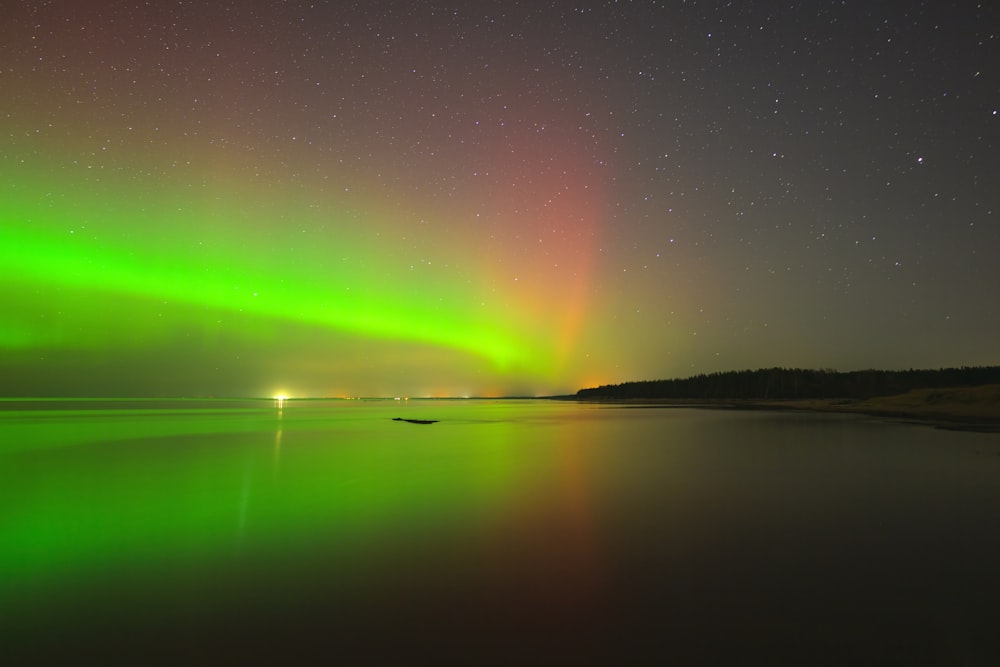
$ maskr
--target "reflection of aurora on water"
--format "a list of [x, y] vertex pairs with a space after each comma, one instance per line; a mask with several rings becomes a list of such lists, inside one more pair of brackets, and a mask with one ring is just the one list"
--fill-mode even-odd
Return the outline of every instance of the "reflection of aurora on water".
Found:
[[[101, 572], [112, 562], [123, 564], [177, 551], [203, 554], [226, 553], [234, 539], [236, 544], [266, 543], [279, 533], [304, 545], [314, 540], [351, 540], [355, 530], [378, 533], [410, 515], [432, 512], [462, 511], [457, 498], [468, 492], [505, 495], [510, 487], [505, 475], [520, 468], [491, 457], [491, 447], [480, 449], [474, 476], [454, 476], [447, 467], [439, 480], [425, 466], [430, 452], [448, 451], [460, 443], [422, 435], [420, 429], [369, 433], [371, 420], [392, 425], [389, 416], [399, 407], [342, 407], [360, 404], [352, 401], [328, 403], [307, 401], [288, 407], [287, 400], [274, 399], [274, 410], [259, 408], [263, 402], [222, 402], [240, 409], [210, 409], [219, 402], [194, 401], [184, 410], [133, 410], [84, 410], [55, 412], [46, 422], [31, 418], [14, 431], [9, 428], [10, 411], [0, 412], [4, 433], [22, 443], [58, 443], [57, 447], [36, 449], [26, 444], [20, 454], [33, 463], [22, 482], [7, 479], [9, 493], [50, 487], [46, 481], [78, 476], [78, 480], [37, 507], [29, 503], [7, 511], [0, 564], [26, 582], [74, 573]], [[110, 475], [102, 464], [111, 456], [119, 472]], [[92, 498], [88, 506], [73, 505], [79, 495]], [[411, 447], [397, 448], [399, 440], [415, 439]], [[168, 460], [171, 474], [159, 474], [159, 467]], [[31, 411], [25, 417], [50, 416], [46, 411]]]
[[[161, 658], [218, 652], [237, 659], [310, 654], [385, 656], [387, 662], [481, 651], [515, 665], [543, 655], [547, 664], [607, 657], [729, 664], [748, 654], [780, 655], [782, 664], [800, 664], [835, 636], [838, 657], [893, 655], [917, 663], [922, 655], [954, 655], [955, 614], [960, 614], [963, 655], [981, 656], [993, 643], [991, 575], [1000, 551], [992, 529], [1000, 499], [988, 460], [997, 434], [957, 433], [842, 415], [599, 405], [560, 401], [318, 401], [249, 401], [0, 401], [0, 522], [0, 569], [9, 576], [0, 607], [8, 642], [35, 658], [147, 655], [153, 645]], [[441, 417], [432, 427], [410, 427], [392, 423], [392, 415]], [[910, 576], [885, 578], [885, 563], [923, 577], [916, 593]], [[893, 486], [885, 487], [886, 464], [891, 464]], [[927, 643], [912, 643], [915, 628]]]

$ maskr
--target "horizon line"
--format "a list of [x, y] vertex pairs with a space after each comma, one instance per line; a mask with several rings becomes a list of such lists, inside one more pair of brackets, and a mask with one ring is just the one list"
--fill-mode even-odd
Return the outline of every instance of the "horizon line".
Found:
[[190, 400], [223, 400], [300, 401], [323, 400], [352, 401], [397, 401], [420, 400], [499, 400], [548, 399], [570, 397], [577, 395], [573, 394], [478, 396], [272, 396], [114, 396], [0, 396], [0, 401], [108, 401], [113, 400], [128, 401], [175, 400], [181, 401]]

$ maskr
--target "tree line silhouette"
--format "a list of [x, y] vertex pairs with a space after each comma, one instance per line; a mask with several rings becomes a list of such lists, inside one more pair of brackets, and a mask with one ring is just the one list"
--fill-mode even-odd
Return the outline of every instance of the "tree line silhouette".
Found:
[[776, 368], [720, 372], [696, 375], [687, 378], [628, 382], [578, 390], [576, 398], [589, 398], [722, 399], [777, 399], [844, 398], [861, 399], [906, 393], [912, 389], [977, 386], [1000, 383], [1000, 366], [951, 368], [932, 370], [865, 370], [845, 372], [826, 370]]

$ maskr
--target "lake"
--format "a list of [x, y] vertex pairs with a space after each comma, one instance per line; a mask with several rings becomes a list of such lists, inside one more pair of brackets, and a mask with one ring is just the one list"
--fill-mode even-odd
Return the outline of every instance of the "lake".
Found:
[[[585, 404], [546, 400], [382, 401], [78, 401], [0, 401], [0, 639], [7, 652], [32, 660], [210, 663], [335, 657], [351, 662], [405, 662], [634, 664], [640, 660], [681, 664], [1000, 664], [1000, 434], [956, 432], [849, 415]], [[441, 420], [428, 425], [394, 421], [394, 417]]]

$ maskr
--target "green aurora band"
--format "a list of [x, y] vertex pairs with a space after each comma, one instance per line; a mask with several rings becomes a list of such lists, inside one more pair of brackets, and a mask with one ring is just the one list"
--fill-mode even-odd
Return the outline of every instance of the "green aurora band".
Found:
[[[0, 322], [0, 348], [114, 346], [136, 336], [80, 324], [93, 319], [86, 294], [117, 295], [159, 303], [170, 302], [321, 327], [377, 339], [424, 343], [478, 355], [502, 371], [529, 370], [543, 374], [552, 352], [540, 348], [538, 331], [516, 329], [508, 312], [484, 301], [482, 288], [421, 266], [420, 280], [407, 280], [408, 266], [399, 241], [367, 222], [361, 214], [341, 210], [339, 218], [294, 203], [281, 212], [274, 209], [295, 199], [289, 193], [239, 196], [230, 190], [225, 197], [196, 197], [148, 187], [129, 190], [123, 182], [86, 191], [83, 180], [56, 193], [23, 185], [44, 180], [18, 178], [15, 186], [9, 176], [0, 219], [0, 259], [4, 267], [8, 307]], [[331, 230], [324, 240], [303, 238], [289, 251], [288, 240], [275, 238], [295, 215], [307, 222], [299, 227], [315, 230], [321, 215], [318, 228]], [[76, 322], [75, 326], [61, 327], [56, 317], [39, 317], [59, 303], [60, 315]], [[377, 258], [380, 266], [371, 266], [368, 258]], [[129, 200], [114, 193], [129, 192]], [[268, 215], [284, 219], [270, 223]]]

